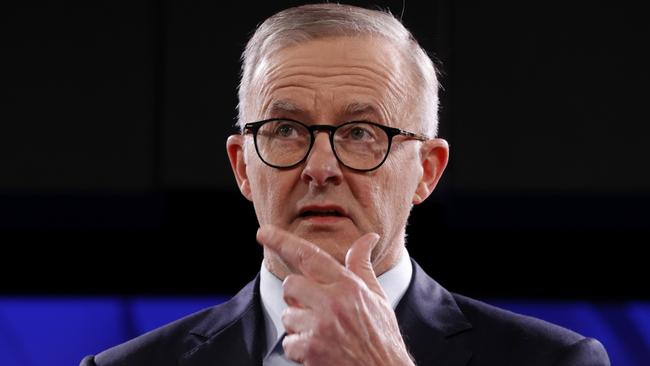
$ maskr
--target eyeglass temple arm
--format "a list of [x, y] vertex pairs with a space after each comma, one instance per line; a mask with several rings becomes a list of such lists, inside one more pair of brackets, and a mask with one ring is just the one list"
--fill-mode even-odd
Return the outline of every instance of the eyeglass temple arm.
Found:
[[408, 138], [413, 138], [418, 140], [423, 141], [429, 140], [430, 139], [426, 136], [419, 134], [401, 130], [399, 130], [399, 134], [405, 136], [410, 137]]

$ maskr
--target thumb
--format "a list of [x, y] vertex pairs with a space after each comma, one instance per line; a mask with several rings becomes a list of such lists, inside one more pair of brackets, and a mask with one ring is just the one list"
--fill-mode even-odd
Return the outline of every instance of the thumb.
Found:
[[374, 292], [384, 297], [386, 297], [376, 277], [371, 261], [371, 254], [379, 239], [379, 235], [375, 233], [369, 233], [356, 240], [346, 254], [345, 263], [347, 268], [363, 280], [364, 283]]

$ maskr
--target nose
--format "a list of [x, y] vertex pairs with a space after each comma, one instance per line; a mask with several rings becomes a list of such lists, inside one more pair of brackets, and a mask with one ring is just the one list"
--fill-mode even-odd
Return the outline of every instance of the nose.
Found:
[[304, 182], [318, 186], [324, 186], [328, 184], [332, 184], [337, 185], [341, 183], [342, 179], [342, 173], [337, 159], [333, 151], [329, 140], [329, 136], [327, 132], [316, 131], [314, 143], [307, 159], [303, 170], [301, 174], [301, 178]]

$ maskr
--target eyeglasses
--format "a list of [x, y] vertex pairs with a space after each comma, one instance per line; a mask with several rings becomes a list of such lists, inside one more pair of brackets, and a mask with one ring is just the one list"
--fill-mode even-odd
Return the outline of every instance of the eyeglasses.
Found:
[[309, 154], [315, 141], [315, 132], [323, 131], [328, 133], [332, 150], [340, 163], [353, 170], [365, 172], [377, 169], [384, 163], [390, 151], [393, 137], [399, 135], [422, 141], [429, 140], [426, 136], [366, 121], [354, 121], [341, 124], [337, 126], [327, 125], [307, 125], [296, 120], [275, 118], [252, 123], [247, 123], [244, 127], [244, 134], [252, 133], [257, 153], [261, 160], [266, 164], [275, 168], [291, 168], [303, 162]]

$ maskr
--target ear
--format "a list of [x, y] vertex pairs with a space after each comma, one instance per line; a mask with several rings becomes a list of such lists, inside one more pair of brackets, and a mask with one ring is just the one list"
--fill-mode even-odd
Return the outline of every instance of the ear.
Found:
[[422, 175], [419, 182], [412, 200], [412, 204], [418, 204], [424, 201], [436, 187], [448, 162], [449, 154], [449, 146], [447, 140], [436, 138], [424, 142], [421, 147], [420, 152], [422, 168]]
[[232, 169], [239, 188], [242, 195], [252, 202], [252, 196], [250, 187], [250, 183], [247, 176], [247, 167], [244, 155], [244, 136], [239, 134], [235, 135], [231, 135], [227, 140], [227, 152]]

